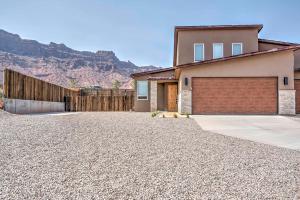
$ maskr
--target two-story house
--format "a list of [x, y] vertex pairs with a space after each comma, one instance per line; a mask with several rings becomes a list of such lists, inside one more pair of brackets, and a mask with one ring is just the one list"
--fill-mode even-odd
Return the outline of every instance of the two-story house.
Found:
[[135, 111], [153, 111], [157, 110], [176, 111], [180, 113], [193, 114], [293, 114], [300, 111], [300, 46], [297, 44], [271, 40], [259, 39], [258, 35], [264, 26], [258, 25], [232, 25], [210, 26], [181, 26], [175, 27], [174, 38], [174, 56], [173, 67], [133, 74], [131, 76], [135, 81], [136, 92]]

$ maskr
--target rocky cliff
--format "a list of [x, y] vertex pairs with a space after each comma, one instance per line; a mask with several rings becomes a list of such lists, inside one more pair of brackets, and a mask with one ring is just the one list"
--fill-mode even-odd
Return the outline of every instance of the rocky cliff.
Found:
[[60, 85], [67, 87], [77, 87], [100, 86], [104, 88], [112, 87], [112, 82], [118, 80], [121, 84], [122, 88], [131, 88], [131, 80], [129, 76], [131, 73], [157, 69], [156, 67], [152, 66], [139, 67], [129, 61], [120, 61], [112, 51], [96, 51], [98, 52], [78, 51], [72, 49], [63, 44], [57, 44], [52, 42], [48, 45], [40, 43], [34, 40], [29, 40], [23, 39], [18, 35], [9, 33], [0, 29], [0, 81], [3, 82], [3, 68], [9, 68], [14, 69], [23, 73]]

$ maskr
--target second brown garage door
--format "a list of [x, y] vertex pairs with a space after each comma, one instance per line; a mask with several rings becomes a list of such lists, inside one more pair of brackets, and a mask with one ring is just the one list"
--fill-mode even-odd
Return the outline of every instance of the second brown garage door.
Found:
[[192, 110], [193, 114], [277, 114], [277, 93], [278, 95], [277, 86], [277, 78], [271, 78], [266, 78], [192, 78]]
[[294, 85], [295, 83], [296, 97], [296, 113], [300, 113], [300, 80], [295, 80], [295, 81]]

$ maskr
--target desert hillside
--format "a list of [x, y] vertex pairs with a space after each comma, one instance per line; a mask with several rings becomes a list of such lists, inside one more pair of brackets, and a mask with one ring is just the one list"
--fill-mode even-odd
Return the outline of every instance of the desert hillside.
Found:
[[75, 87], [100, 86], [104, 88], [112, 87], [112, 83], [116, 80], [120, 82], [122, 88], [130, 88], [132, 84], [131, 83], [130, 74], [135, 72], [156, 69], [158, 67], [150, 66], [139, 67], [129, 61], [120, 61], [113, 51], [99, 51], [95, 52], [81, 51], [74, 50], [62, 44], [57, 44], [52, 42], [49, 44], [42, 44], [34, 40], [23, 39], [18, 35], [10, 33], [0, 29], [0, 81], [2, 84], [3, 78], [3, 68], [9, 68], [14, 69], [25, 74], [29, 75], [60, 85], [67, 87]]

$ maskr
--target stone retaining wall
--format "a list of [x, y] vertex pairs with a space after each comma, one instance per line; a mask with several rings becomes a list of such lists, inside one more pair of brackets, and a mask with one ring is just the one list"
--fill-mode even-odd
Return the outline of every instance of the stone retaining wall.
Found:
[[22, 114], [39, 113], [58, 112], [64, 112], [65, 110], [65, 103], [63, 102], [58, 102], [40, 101], [30, 100], [12, 99], [4, 99], [4, 110], [11, 113], [18, 114]]

